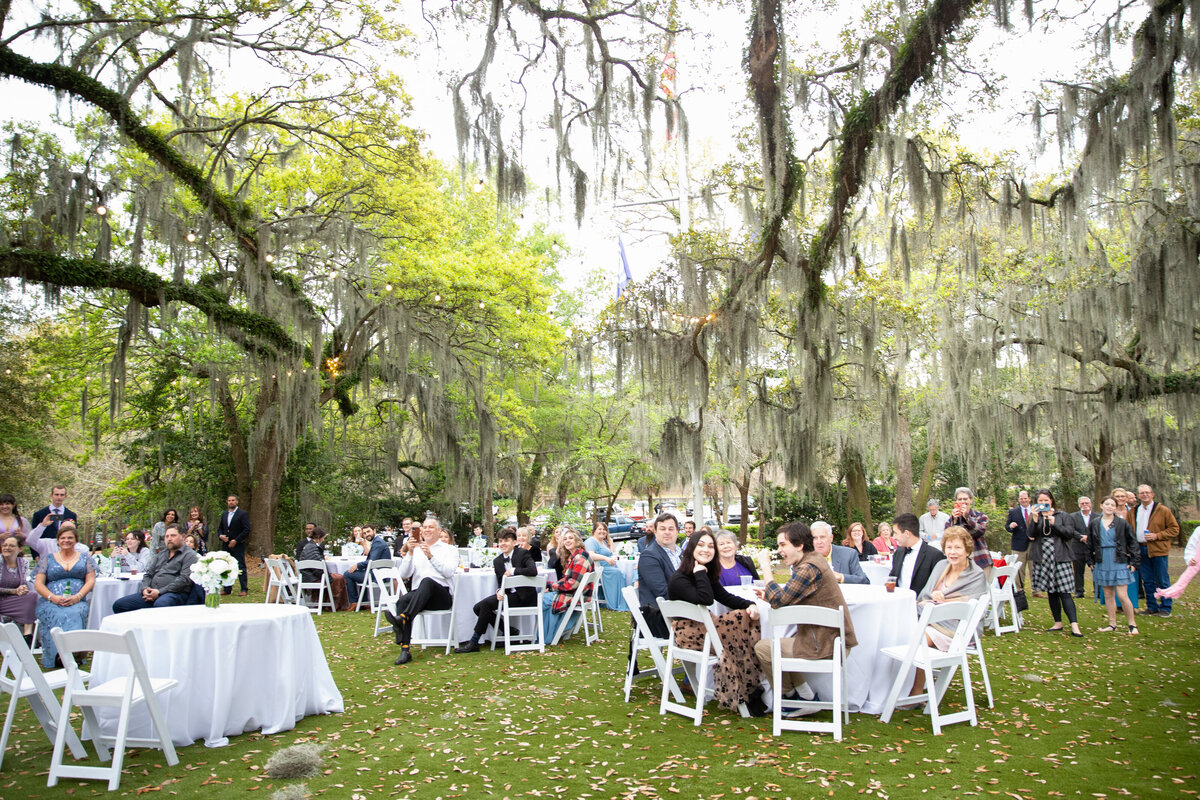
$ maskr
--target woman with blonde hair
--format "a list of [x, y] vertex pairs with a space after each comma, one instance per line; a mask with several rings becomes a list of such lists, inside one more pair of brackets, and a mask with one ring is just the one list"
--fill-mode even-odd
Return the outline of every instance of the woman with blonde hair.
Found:
[[867, 537], [863, 523], [856, 521], [851, 523], [841, 545], [855, 549], [859, 561], [866, 561], [878, 552], [875, 546]]
[[616, 565], [619, 560], [615, 553], [615, 548], [607, 525], [603, 522], [598, 522], [595, 526], [592, 535], [584, 543], [593, 561], [601, 566], [601, 576], [605, 606], [611, 610], [622, 611], [629, 611], [621, 592], [626, 584], [624, 575]]
[[899, 547], [899, 541], [895, 536], [891, 525], [887, 521], [879, 522], [878, 529], [878, 535], [872, 543], [877, 553], [891, 556]]
[[[552, 584], [543, 595], [543, 627], [546, 643], [550, 642], [558, 628], [580, 583], [588, 573], [593, 571], [591, 559], [581, 536], [571, 528], [564, 527], [559, 529], [557, 536], [559, 543], [557, 550], [558, 559], [563, 569], [562, 578]], [[585, 599], [590, 599], [591, 593], [590, 588], [585, 594]]]
[[68, 520], [61, 523], [56, 535], [57, 552], [50, 551], [48, 546], [43, 550], [37, 566], [35, 590], [40, 597], [37, 603], [37, 616], [41, 624], [40, 629], [43, 651], [43, 668], [52, 669], [59, 654], [50, 633], [56, 627], [66, 631], [86, 629], [90, 605], [89, 596], [95, 584], [95, 565], [88, 553], [77, 550], [77, 532], [74, 522]]

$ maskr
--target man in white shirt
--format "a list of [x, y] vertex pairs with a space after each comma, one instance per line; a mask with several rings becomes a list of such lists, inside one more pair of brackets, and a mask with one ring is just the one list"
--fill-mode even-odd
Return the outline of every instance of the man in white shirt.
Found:
[[927, 502], [927, 512], [919, 518], [919, 533], [922, 541], [940, 550], [942, 537], [950, 518], [945, 512], [941, 512], [939, 500], [931, 497]]
[[918, 533], [919, 523], [914, 514], [904, 513], [896, 516], [892, 524], [900, 545], [893, 557], [893, 563], [890, 575], [896, 578], [899, 587], [911, 589], [919, 594], [928, 580], [934, 565], [946, 557], [940, 550], [923, 544]]
[[402, 545], [399, 572], [401, 579], [410, 579], [412, 589], [397, 601], [394, 614], [384, 608], [384, 614], [393, 627], [396, 642], [402, 649], [394, 664], [402, 665], [412, 661], [410, 650], [413, 621], [423, 611], [449, 610], [452, 606], [451, 580], [459, 561], [457, 548], [440, 540], [442, 527], [436, 518], [430, 516], [421, 525], [419, 542], [417, 536], [412, 536]]
[[1090, 523], [1093, 516], [1091, 497], [1081, 496], [1077, 498], [1078, 510], [1069, 515], [1071, 521], [1083, 538], [1069, 542], [1075, 579], [1075, 597], [1081, 599], [1084, 595], [1084, 585], [1087, 550], [1087, 539]]

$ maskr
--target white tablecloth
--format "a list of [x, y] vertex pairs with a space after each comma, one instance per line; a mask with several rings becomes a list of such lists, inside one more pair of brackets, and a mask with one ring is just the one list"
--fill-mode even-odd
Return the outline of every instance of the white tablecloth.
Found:
[[[182, 747], [202, 738], [211, 748], [228, 744], [228, 738], [255, 729], [267, 735], [294, 728], [296, 721], [311, 714], [342, 713], [344, 703], [331, 675], [310, 611], [295, 606], [227, 603], [218, 609], [196, 606], [149, 609], [108, 616], [100, 629], [120, 633], [133, 630], [141, 646], [150, 677], [175, 678], [179, 683], [160, 698], [174, 744]], [[128, 673], [125, 659], [97, 652], [92, 665], [92, 686]], [[130, 737], [149, 737], [149, 717], [141, 708], [131, 718]], [[107, 735], [115, 735], [116, 711], [101, 716], [101, 726]]]
[[[910, 643], [917, 631], [916, 595], [913, 591], [898, 588], [891, 594], [881, 587], [850, 584], [840, 587], [849, 608], [858, 644], [849, 651], [846, 666], [846, 689], [850, 711], [872, 714], [880, 713], [900, 664], [880, 653], [881, 648]], [[808, 681], [820, 699], [830, 699], [832, 691], [832, 681], [826, 676], [815, 675]], [[763, 636], [769, 636], [768, 621], [769, 605], [759, 600]], [[753, 597], [750, 587], [730, 587], [732, 593]]]
[[142, 575], [131, 576], [128, 580], [122, 580], [116, 577], [97, 577], [90, 598], [88, 629], [99, 630], [104, 619], [112, 614], [112, 604], [120, 598], [131, 594], [140, 593], [142, 586]]
[[[327, 556], [325, 560], [327, 569], [330, 574], [344, 574], [349, 567], [362, 561], [363, 556], [352, 556], [330, 557]], [[354, 602], [355, 598], [350, 601]]]
[[[499, 588], [493, 567], [475, 569], [455, 574], [452, 586], [453, 599], [455, 643], [470, 640], [476, 621], [473, 609], [474, 605], [485, 597], [496, 593]], [[428, 629], [430, 635], [435, 637], [444, 635], [446, 623], [443, 619], [431, 618]], [[539, 566], [539, 575], [553, 579], [553, 571]]]
[[891, 563], [889, 562], [878, 564], [871, 561], [862, 561], [860, 566], [873, 586], [883, 586], [891, 569]]
[[624, 576], [626, 585], [631, 586], [636, 582], [638, 577], [637, 570], [637, 559], [631, 560], [627, 558], [620, 558], [616, 565], [620, 570]]

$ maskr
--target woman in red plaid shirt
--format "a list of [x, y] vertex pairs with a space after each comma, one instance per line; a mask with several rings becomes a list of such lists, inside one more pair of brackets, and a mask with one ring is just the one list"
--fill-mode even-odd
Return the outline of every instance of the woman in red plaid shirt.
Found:
[[[551, 641], [581, 581], [593, 568], [589, 554], [584, 545], [583, 539], [576, 531], [565, 527], [559, 529], [557, 536], [559, 544], [558, 551], [559, 561], [563, 567], [562, 578], [550, 586], [548, 591], [543, 594], [542, 611], [545, 642]], [[585, 593], [585, 599], [590, 599], [591, 586]]]

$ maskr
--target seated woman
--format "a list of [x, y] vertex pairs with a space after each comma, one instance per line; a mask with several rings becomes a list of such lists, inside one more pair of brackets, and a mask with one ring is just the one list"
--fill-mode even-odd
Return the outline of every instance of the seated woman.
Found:
[[894, 535], [891, 525], [885, 521], [878, 524], [878, 535], [872, 543], [877, 553], [884, 555], [892, 555], [899, 547], [899, 541]]
[[[719, 580], [722, 570], [717, 553], [717, 544], [712, 534], [702, 531], [692, 535], [685, 544], [678, 569], [668, 582], [668, 598], [705, 606], [720, 603], [732, 610], [712, 617], [723, 648], [722, 656], [713, 671], [714, 693], [720, 707], [736, 712], [741, 704], [745, 702], [752, 716], [764, 716], [767, 710], [763, 700], [762, 671], [753, 649], [761, 637], [758, 611], [754, 602], [729, 593]], [[676, 646], [700, 651], [706, 636], [706, 628], [693, 620], [674, 620]]]
[[841, 545], [853, 548], [857, 553], [859, 562], [866, 561], [878, 552], [873, 543], [867, 539], [864, 525], [858, 521], [851, 523]]
[[610, 610], [623, 611], [629, 610], [620, 591], [626, 586], [624, 575], [616, 565], [618, 561], [614, 551], [614, 546], [606, 524], [602, 522], [596, 525], [592, 536], [585, 541], [585, 547], [591, 556], [594, 564], [599, 564], [602, 570], [602, 582], [605, 604]]
[[56, 627], [66, 631], [86, 629], [90, 605], [88, 597], [95, 584], [95, 566], [90, 556], [76, 549], [77, 535], [74, 523], [66, 520], [59, 527], [56, 540], [59, 549], [53, 552], [45, 548], [37, 566], [35, 590], [40, 597], [37, 603], [37, 617], [40, 623], [43, 652], [42, 660], [44, 668], [53, 669], [58, 656], [57, 649], [50, 632]]
[[[966, 529], [960, 526], [951, 526], [945, 530], [942, 540], [943, 552], [946, 557], [935, 564], [925, 586], [918, 595], [918, 607], [922, 609], [928, 604], [978, 599], [987, 591], [987, 581], [984, 571], [969, 558], [973, 550], [973, 539]], [[930, 646], [942, 651], [947, 651], [953, 639], [959, 620], [949, 620], [927, 627], [925, 634], [926, 640]], [[911, 694], [918, 694], [924, 691], [925, 680], [924, 671], [917, 670]]]
[[[581, 581], [593, 568], [588, 552], [583, 543], [582, 537], [575, 531], [569, 528], [560, 528], [556, 535], [560, 544], [557, 551], [559, 563], [562, 567], [562, 578], [552, 584], [543, 595], [542, 604], [542, 614], [545, 642], [549, 643], [553, 638]], [[585, 599], [590, 599], [590, 589], [585, 595]]]
[[32, 629], [36, 614], [37, 594], [29, 590], [28, 579], [31, 573], [29, 560], [19, 556], [23, 539], [13, 534], [0, 534], [0, 623], [11, 621], [21, 626], [27, 639], [31, 637]]
[[559, 556], [559, 534], [560, 528], [556, 527], [551, 531], [550, 540], [545, 552], [547, 553], [546, 562], [547, 567], [555, 572], [556, 580], [562, 581], [564, 574], [564, 566]]
[[139, 529], [126, 532], [122, 545], [115, 546], [112, 553], [114, 560], [119, 560], [121, 571], [130, 573], [134, 572], [143, 573], [148, 569], [153, 554], [145, 542], [145, 532]]
[[[299, 561], [325, 561], [325, 540], [329, 534], [319, 526], [314, 528], [311, 537], [307, 537], [299, 553]], [[337, 611], [344, 611], [349, 610], [350, 604], [344, 575], [327, 571], [331, 591], [333, 604]], [[304, 582], [316, 582], [320, 580], [320, 572], [315, 569], [305, 569], [301, 571]], [[317, 590], [307, 590], [312, 598], [316, 600]]]
[[751, 581], [759, 580], [759, 574], [753, 562], [749, 557], [738, 554], [739, 543], [738, 536], [733, 531], [721, 529], [716, 532], [715, 539], [718, 554], [719, 572], [719, 583], [723, 586], [733, 586], [742, 585], [742, 577], [749, 577]]

